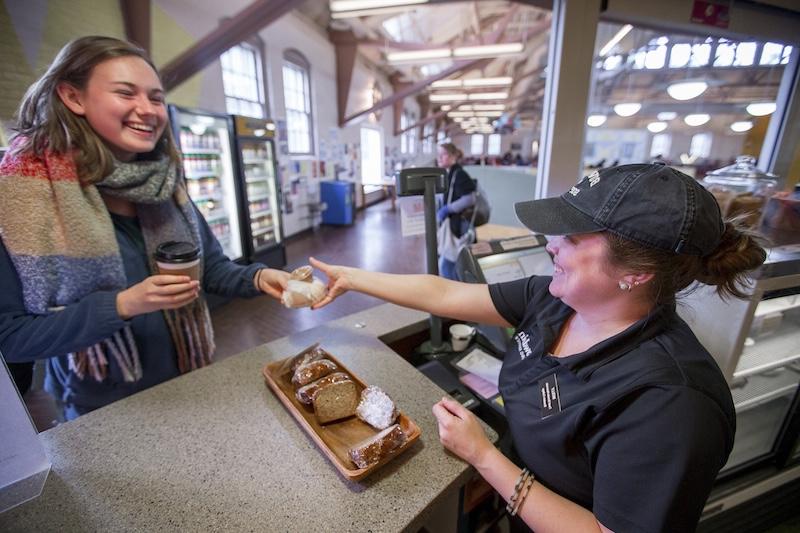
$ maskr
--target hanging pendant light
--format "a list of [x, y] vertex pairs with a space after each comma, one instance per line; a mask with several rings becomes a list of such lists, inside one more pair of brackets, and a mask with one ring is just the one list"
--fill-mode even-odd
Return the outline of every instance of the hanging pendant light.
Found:
[[654, 133], [658, 133], [664, 131], [667, 127], [667, 123], [662, 121], [651, 122], [647, 124], [647, 128], [650, 132]]
[[750, 114], [754, 116], [765, 116], [770, 114], [774, 112], [776, 108], [776, 104], [773, 102], [762, 102], [758, 103], [751, 103], [746, 107], [746, 111]]
[[627, 117], [635, 115], [641, 108], [641, 104], [637, 103], [621, 103], [615, 105], [613, 109], [616, 114], [623, 117]]
[[699, 114], [693, 114], [687, 115], [684, 119], [684, 121], [687, 125], [695, 127], [705, 124], [710, 120], [710, 114], [701, 113]]
[[677, 113], [672, 111], [668, 111], [664, 112], [661, 112], [657, 114], [657, 119], [660, 121], [669, 121], [674, 119], [677, 117]]
[[598, 127], [604, 124], [607, 119], [606, 115], [598, 114], [592, 114], [587, 119], [587, 125], [591, 127]]
[[740, 133], [748, 131], [753, 128], [753, 123], [750, 121], [738, 121], [730, 124], [730, 129], [735, 132]]
[[708, 84], [704, 81], [684, 81], [671, 84], [667, 88], [667, 93], [674, 99], [682, 101], [690, 100], [699, 96], [707, 90]]

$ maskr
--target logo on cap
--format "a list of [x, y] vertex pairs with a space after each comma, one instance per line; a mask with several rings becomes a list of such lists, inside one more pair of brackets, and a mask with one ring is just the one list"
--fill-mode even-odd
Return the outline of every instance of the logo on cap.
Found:
[[595, 170], [593, 173], [588, 176], [589, 186], [592, 187], [597, 184], [600, 180], [600, 175], [598, 170]]

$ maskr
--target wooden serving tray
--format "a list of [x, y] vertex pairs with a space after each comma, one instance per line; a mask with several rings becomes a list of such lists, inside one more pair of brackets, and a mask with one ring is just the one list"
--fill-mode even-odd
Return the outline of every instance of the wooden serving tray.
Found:
[[[295, 395], [295, 389], [291, 382], [291, 374], [288, 367], [291, 357], [269, 363], [264, 367], [263, 372], [266, 383], [283, 405], [343, 476], [352, 481], [360, 480], [378, 469], [408, 448], [420, 437], [421, 431], [417, 424], [403, 413], [399, 414], [397, 422], [408, 437], [406, 443], [379, 462], [366, 468], [358, 468], [351, 460], [348, 453], [350, 449], [365, 439], [379, 432], [355, 416], [323, 425], [318, 422], [311, 406], [307, 406], [298, 401]], [[323, 349], [326, 358], [332, 361], [339, 367], [338, 371], [347, 373], [356, 385], [360, 393], [367, 385], [330, 353]], [[317, 343], [302, 351], [300, 355], [318, 347]]]

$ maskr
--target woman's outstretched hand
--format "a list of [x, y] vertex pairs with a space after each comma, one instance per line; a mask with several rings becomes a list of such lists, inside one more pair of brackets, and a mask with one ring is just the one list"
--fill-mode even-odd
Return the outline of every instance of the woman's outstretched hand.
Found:
[[200, 285], [198, 281], [192, 280], [189, 276], [169, 275], [153, 275], [134, 285], [118, 293], [116, 301], [117, 311], [120, 317], [126, 320], [138, 315], [166, 309], [174, 309], [184, 306], [197, 298], [200, 290]]
[[280, 300], [290, 278], [290, 274], [284, 271], [270, 268], [266, 268], [258, 271], [256, 275], [257, 287], [260, 291], [276, 299]]
[[331, 302], [339, 296], [354, 288], [350, 277], [352, 269], [346, 267], [330, 265], [309, 256], [309, 262], [311, 266], [325, 274], [328, 279], [327, 290], [327, 294], [322, 300], [311, 306], [312, 310], [318, 309], [326, 305]]
[[433, 406], [432, 411], [437, 420], [440, 442], [449, 450], [470, 464], [475, 465], [484, 457], [486, 453], [494, 449], [477, 419], [472, 413], [455, 400], [445, 397]]

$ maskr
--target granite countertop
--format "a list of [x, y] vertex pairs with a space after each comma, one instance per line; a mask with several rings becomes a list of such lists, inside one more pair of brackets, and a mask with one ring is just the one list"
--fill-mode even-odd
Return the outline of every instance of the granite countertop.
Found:
[[[426, 327], [425, 314], [385, 304], [270, 343], [170, 381], [40, 434], [53, 467], [40, 497], [0, 515], [0, 531], [172, 530], [281, 531], [415, 531], [423, 524], [435, 503], [451, 495], [471, 476], [471, 467], [442, 448], [431, 408], [444, 392], [378, 339], [390, 341]], [[267, 362], [294, 354], [318, 341], [367, 383], [382, 387], [421, 428], [422, 436], [410, 449], [361, 482], [351, 482], [341, 476], [266, 386], [261, 371]]]

